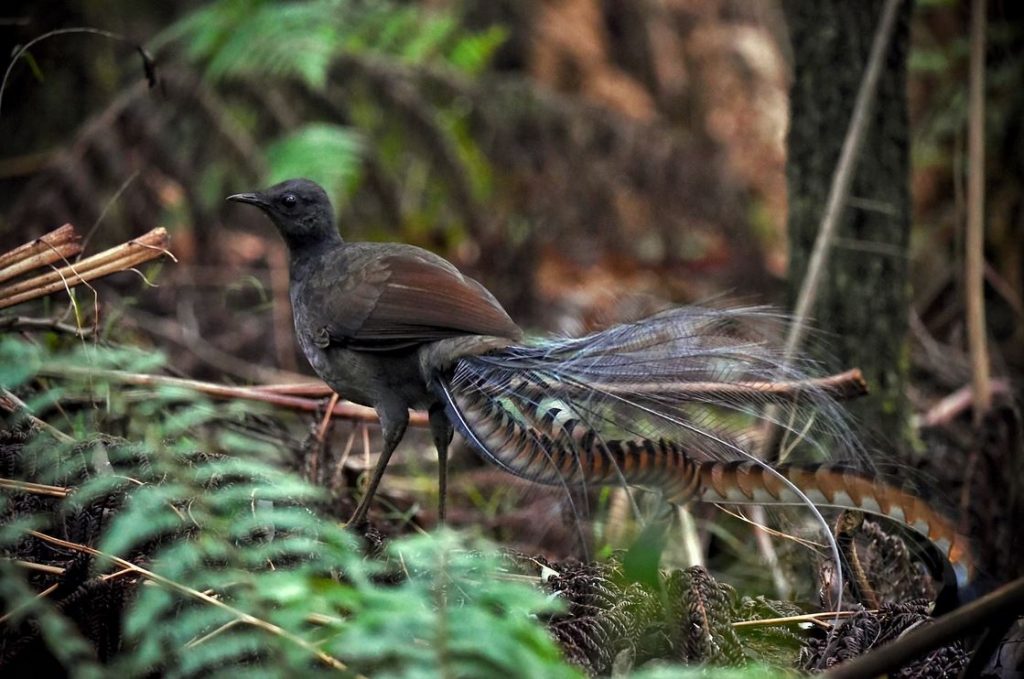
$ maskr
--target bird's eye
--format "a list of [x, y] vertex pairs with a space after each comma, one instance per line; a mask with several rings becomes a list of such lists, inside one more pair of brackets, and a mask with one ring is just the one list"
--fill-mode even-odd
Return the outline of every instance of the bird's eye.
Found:
[[291, 194], [287, 194], [282, 197], [281, 202], [286, 208], [293, 208], [297, 203], [297, 199], [295, 195]]

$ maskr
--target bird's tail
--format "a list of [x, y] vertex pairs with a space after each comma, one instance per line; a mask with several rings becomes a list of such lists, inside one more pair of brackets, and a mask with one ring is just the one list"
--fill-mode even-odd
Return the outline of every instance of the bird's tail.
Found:
[[[582, 338], [540, 342], [461, 359], [437, 386], [455, 426], [481, 454], [508, 472], [536, 482], [571, 487], [614, 484], [658, 488], [674, 504], [697, 500], [726, 504], [806, 505], [823, 524], [818, 506], [860, 510], [894, 519], [927, 536], [954, 564], [970, 571], [969, 551], [952, 522], [912, 493], [880, 480], [850, 429], [837, 399], [864, 390], [859, 375], [852, 373], [826, 378], [811, 378], [815, 367], [783, 361], [772, 335], [786, 320], [761, 309], [708, 310], [689, 307], [672, 310], [632, 324], [620, 325]], [[782, 446], [791, 458], [802, 458], [803, 464], [770, 466], [755, 455], [763, 435], [766, 416], [782, 434]]]

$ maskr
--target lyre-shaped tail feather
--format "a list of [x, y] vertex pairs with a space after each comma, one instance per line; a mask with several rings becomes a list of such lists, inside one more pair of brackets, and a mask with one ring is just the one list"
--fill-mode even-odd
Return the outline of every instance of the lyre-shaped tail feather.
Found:
[[[854, 510], [888, 518], [911, 528], [931, 541], [959, 572], [962, 579], [970, 579], [974, 568], [966, 536], [960, 533], [953, 521], [913, 492], [894, 486], [871, 474], [827, 465], [784, 465], [773, 468], [802, 491], [816, 506]], [[747, 462], [726, 463], [714, 462], [695, 462], [699, 499], [708, 502], [734, 505], [789, 506], [803, 504], [803, 500], [793, 495], [788, 486], [782, 484], [776, 475], [767, 473], [765, 467]]]
[[[877, 480], [846, 424], [846, 418], [834, 399], [863, 386], [856, 375], [837, 381], [808, 379], [806, 371], [781, 359], [774, 343], [756, 331], [758, 324], [780, 320], [760, 310], [712, 310], [684, 308], [582, 338], [513, 347], [459, 360], [452, 374], [436, 383], [453, 423], [478, 451], [508, 472], [536, 482], [571, 487], [614, 484], [658, 487], [676, 504], [694, 499], [726, 504], [805, 505], [817, 514], [816, 506], [854, 509], [885, 516], [910, 526], [932, 540], [953, 562], [970, 568], [966, 544], [951, 522], [914, 495]], [[863, 473], [825, 464], [771, 468], [748, 452], [757, 441], [746, 433], [763, 417], [766, 405], [776, 404], [774, 424], [785, 432], [789, 445], [832, 454], [825, 458], [858, 465]]]
[[[886, 483], [869, 473], [824, 464], [775, 466], [773, 475], [765, 464], [742, 460], [729, 462], [693, 460], [677, 443], [664, 439], [600, 440], [594, 431], [579, 432], [581, 425], [575, 424], [577, 438], [569, 445], [570, 431], [560, 436], [540, 426], [532, 428], [514, 416], [497, 401], [474, 399], [455, 392], [452, 396], [460, 426], [475, 446], [501, 467], [518, 476], [539, 483], [570, 486], [623, 484], [659, 488], [669, 502], [682, 505], [692, 500], [729, 505], [801, 506], [810, 500], [815, 506], [862, 511], [894, 520], [913, 529], [931, 541], [960, 573], [961, 579], [969, 579], [974, 569], [966, 537], [959, 533], [953, 521], [913, 493]], [[780, 479], [780, 474], [804, 494], [800, 497]]]

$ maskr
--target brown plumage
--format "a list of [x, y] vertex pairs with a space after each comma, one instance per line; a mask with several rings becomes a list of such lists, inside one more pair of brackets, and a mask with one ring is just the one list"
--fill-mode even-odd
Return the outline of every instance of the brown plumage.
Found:
[[485, 352], [520, 339], [523, 334], [488, 290], [440, 257], [420, 248], [404, 244], [344, 242], [336, 228], [330, 201], [322, 188], [308, 180], [290, 180], [260, 192], [234, 195], [228, 199], [258, 206], [273, 221], [290, 249], [290, 294], [296, 333], [302, 350], [317, 374], [342, 397], [375, 408], [381, 421], [384, 449], [352, 521], [362, 523], [390, 457], [405, 433], [411, 408], [426, 409], [439, 458], [440, 518], [444, 517], [447, 449], [453, 430], [430, 383], [459, 357]]
[[817, 505], [862, 510], [904, 522], [933, 541], [955, 562], [971, 568], [965, 541], [951, 522], [914, 495], [863, 473], [832, 466], [770, 468], [744, 450], [745, 441], [727, 431], [728, 418], [696, 414], [695, 407], [744, 416], [768, 404], [792, 408], [785, 422], [801, 441], [816, 424], [833, 449], [850, 443], [832, 398], [864, 390], [858, 373], [814, 380], [791, 368], [747, 322], [772, 318], [765, 314], [680, 308], [583, 338], [521, 344], [522, 332], [488, 291], [439, 256], [405, 244], [346, 243], [337, 232], [330, 203], [322, 189], [308, 180], [292, 180], [258, 193], [235, 195], [230, 199], [256, 205], [271, 218], [289, 246], [290, 292], [298, 341], [316, 373], [341, 396], [377, 409], [385, 448], [352, 521], [362, 522], [389, 458], [405, 432], [410, 408], [427, 408], [440, 462], [440, 516], [444, 515], [446, 453], [454, 421], [476, 450], [511, 473], [539, 482], [566, 485], [625, 483], [662, 488], [670, 502], [683, 503], [694, 499], [724, 504], [807, 505], [823, 524]]
[[355, 350], [373, 352], [393, 351], [455, 336], [482, 335], [519, 339], [522, 333], [494, 297], [476, 281], [463, 275], [447, 261], [427, 251], [409, 245], [355, 243], [342, 245], [322, 254], [318, 272], [305, 287], [318, 299], [309, 309], [306, 321], [314, 333], [321, 333], [317, 343], [323, 346], [334, 344]]
[[[869, 473], [826, 464], [779, 466], [773, 469], [760, 462], [738, 460], [724, 462], [691, 455], [674, 441], [648, 439], [604, 440], [596, 433], [571, 420], [571, 429], [535, 412], [510, 413], [499, 401], [469, 393], [455, 393], [457, 405], [470, 426], [502, 466], [514, 474], [541, 483], [556, 485], [637, 485], [660, 489], [669, 502], [682, 505], [694, 500], [726, 505], [801, 506], [809, 500], [816, 506], [860, 511], [884, 517], [909, 527], [931, 541], [967, 581], [973, 576], [974, 566], [968, 538], [959, 532], [955, 522], [913, 493]], [[786, 481], [800, 489], [805, 497], [795, 495]]]

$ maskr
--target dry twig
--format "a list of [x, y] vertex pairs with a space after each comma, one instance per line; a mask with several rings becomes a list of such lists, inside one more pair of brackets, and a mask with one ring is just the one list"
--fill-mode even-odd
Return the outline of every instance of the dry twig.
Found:
[[55, 319], [26, 317], [22, 316], [2, 316], [0, 320], [0, 331], [13, 330], [39, 330], [70, 334], [83, 338], [93, 336], [96, 332], [91, 328], [82, 328], [59, 321]]
[[70, 436], [62, 432], [51, 425], [32, 414], [29, 410], [27, 405], [19, 398], [5, 388], [0, 387], [0, 409], [6, 410], [10, 413], [21, 413], [36, 427], [47, 432], [60, 442], [67, 443], [73, 443], [74, 439]]
[[78, 254], [81, 250], [80, 238], [71, 224], [65, 224], [59, 228], [31, 241], [0, 255], [0, 283], [37, 268], [65, 260]]
[[887, 674], [927, 652], [979, 631], [984, 627], [1008, 616], [1016, 616], [1024, 607], [1024, 578], [1020, 578], [938, 619], [932, 623], [909, 630], [897, 640], [869, 653], [839, 665], [823, 675], [829, 679], [859, 679]]
[[32, 494], [45, 495], [63, 498], [70, 494], [71, 490], [65, 487], [42, 484], [12, 479], [0, 478], [0, 488], [4, 488]]
[[990, 371], [987, 344], [984, 299], [984, 259], [985, 191], [984, 114], [986, 0], [973, 0], [971, 25], [968, 144], [969, 166], [967, 194], [967, 220], [965, 244], [965, 300], [967, 313], [968, 341], [972, 370], [974, 420], [978, 424], [991, 405]]
[[145, 262], [166, 254], [173, 259], [173, 255], [167, 250], [168, 237], [165, 229], [161, 227], [120, 245], [54, 271], [0, 288], [0, 309], [5, 308], [41, 297], [63, 289], [67, 289], [110, 274], [131, 269]]
[[315, 644], [272, 623], [244, 612], [204, 592], [199, 591], [136, 565], [129, 561], [85, 545], [68, 541], [30, 529], [27, 534], [49, 543], [68, 549], [108, 560], [120, 566], [126, 571], [133, 572], [154, 583], [221, 609], [236, 617], [239, 622], [258, 628], [292, 643], [315, 656], [319, 660], [334, 670], [347, 671], [347, 666], [335, 657], [317, 648]]
[[[144, 387], [175, 387], [197, 392], [216, 398], [232, 400], [236, 399], [263, 402], [282, 407], [309, 412], [316, 412], [323, 406], [318, 400], [293, 396], [283, 393], [276, 393], [268, 388], [240, 387], [159, 375], [66, 366], [56, 367], [43, 366], [40, 373], [56, 378], [79, 376]], [[333, 417], [363, 422], [378, 422], [375, 409], [348, 402], [338, 402], [330, 412]], [[411, 411], [409, 426], [428, 427], [427, 414], [419, 411]]]
[[874, 38], [864, 76], [858, 91], [851, 120], [831, 183], [825, 211], [801, 287], [794, 314], [795, 318], [787, 338], [784, 357], [788, 361], [794, 357], [802, 342], [807, 329], [807, 323], [826, 269], [827, 259], [848, 200], [850, 188], [869, 125], [882, 69], [895, 27], [898, 11], [902, 0], [886, 0]]

